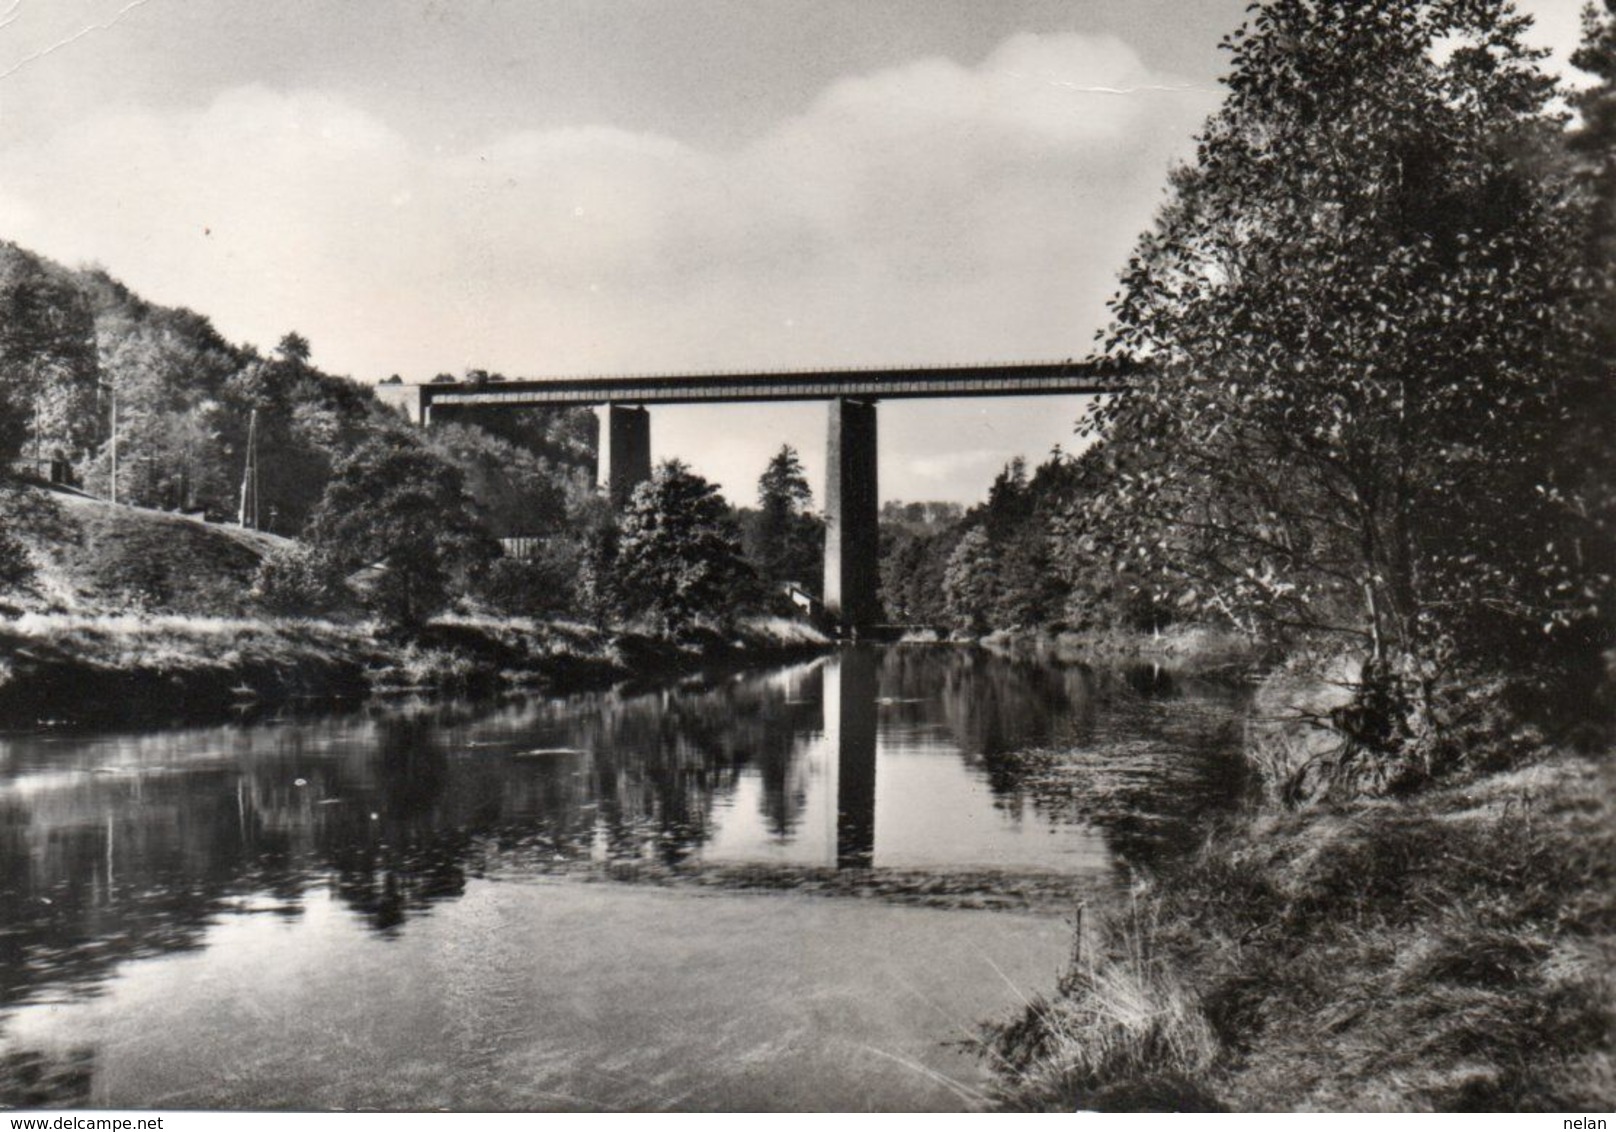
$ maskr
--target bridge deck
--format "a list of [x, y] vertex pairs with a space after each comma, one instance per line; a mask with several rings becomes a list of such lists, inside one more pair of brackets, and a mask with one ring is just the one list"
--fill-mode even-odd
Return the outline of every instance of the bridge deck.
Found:
[[714, 402], [825, 401], [843, 397], [888, 399], [1107, 393], [1121, 391], [1123, 380], [1116, 367], [1090, 360], [941, 367], [707, 374], [678, 374], [614, 377], [587, 377], [472, 383], [467, 382], [377, 386], [383, 400], [447, 406], [464, 405], [660, 404]]

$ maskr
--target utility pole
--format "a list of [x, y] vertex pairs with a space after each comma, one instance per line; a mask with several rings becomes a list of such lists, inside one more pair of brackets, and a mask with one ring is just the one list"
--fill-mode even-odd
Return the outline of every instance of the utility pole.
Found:
[[253, 409], [250, 414], [245, 467], [241, 490], [241, 499], [238, 524], [244, 528], [259, 529], [259, 495], [256, 428], [257, 410]]
[[108, 384], [111, 406], [110, 469], [110, 500], [115, 506], [118, 501], [118, 464], [119, 460], [118, 439], [118, 417], [115, 385]]

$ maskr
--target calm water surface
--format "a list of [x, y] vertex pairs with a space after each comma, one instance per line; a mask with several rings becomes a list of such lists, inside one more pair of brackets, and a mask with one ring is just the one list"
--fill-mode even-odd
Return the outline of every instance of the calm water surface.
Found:
[[[0, 1104], [134, 1107], [956, 1109], [977, 1104], [987, 1071], [968, 1046], [975, 1026], [1052, 984], [1070, 945], [1062, 914], [911, 906], [880, 895], [950, 877], [992, 890], [1026, 876], [1076, 876], [1099, 892], [1199, 841], [1211, 816], [1237, 805], [1243, 788], [1232, 753], [1243, 701], [1239, 691], [1150, 670], [1112, 671], [1014, 660], [958, 647], [847, 651], [811, 662], [641, 693], [615, 692], [477, 706], [401, 704], [343, 716], [135, 734], [0, 735]], [[808, 895], [796, 883], [832, 873], [870, 887], [864, 897]], [[739, 891], [701, 880], [740, 871], [780, 891]], [[1043, 750], [1073, 750], [1079, 772], [1051, 778]]]

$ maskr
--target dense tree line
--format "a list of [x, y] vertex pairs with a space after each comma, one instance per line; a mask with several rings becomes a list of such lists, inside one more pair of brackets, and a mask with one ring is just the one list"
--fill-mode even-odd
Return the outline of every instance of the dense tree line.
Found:
[[[402, 427], [363, 386], [312, 366], [310, 343], [297, 332], [289, 332], [268, 355], [224, 341], [204, 316], [148, 303], [99, 269], [69, 270], [10, 244], [0, 244], [0, 458], [66, 462], [74, 479], [95, 495], [112, 496], [115, 449], [118, 501], [148, 507], [202, 513], [217, 521], [236, 517], [253, 416], [260, 467], [260, 525], [288, 535], [300, 531], [318, 503], [337, 464], [370, 437]], [[525, 534], [524, 523], [551, 524], [565, 508], [558, 498], [574, 490], [567, 479], [593, 462], [593, 422], [589, 414], [535, 409], [465, 418], [454, 428], [431, 434], [431, 443], [489, 493], [494, 517], [509, 534]], [[521, 472], [496, 485], [485, 472], [502, 464], [521, 466]]]
[[1387, 783], [1461, 755], [1451, 736], [1474, 703], [1465, 690], [1503, 676], [1509, 696], [1557, 686], [1585, 710], [1611, 643], [1616, 417], [1616, 4], [1590, 9], [1577, 64], [1599, 81], [1569, 99], [1578, 115], [1568, 123], [1538, 53], [1521, 40], [1526, 22], [1505, 3], [1407, 0], [1371, 5], [1270, 0], [1225, 45], [1233, 58], [1226, 101], [1201, 132], [1195, 162], [1173, 173], [1168, 200], [1126, 267], [1104, 339], [1106, 356], [1135, 377], [1129, 393], [1106, 400], [1082, 422], [1083, 456], [1051, 460], [1029, 479], [1017, 463], [960, 523], [922, 536], [893, 532], [884, 558], [887, 608], [971, 631], [1018, 625], [1160, 625], [1175, 617], [1232, 624], [1264, 638], [1338, 642], [1364, 658], [1356, 703], [1334, 720], [1347, 737], [1342, 756]]
[[1203, 131], [1196, 163], [1176, 175], [1170, 200], [1126, 268], [1106, 346], [1141, 376], [1136, 391], [1107, 404], [1088, 424], [1108, 455], [1103, 489], [1087, 507], [1078, 545], [1113, 563], [1140, 563], [1178, 606], [1232, 619], [1262, 633], [1310, 632], [1352, 642], [1365, 656], [1356, 711], [1338, 720], [1351, 739], [1346, 756], [1400, 771], [1433, 758], [1463, 674], [1508, 661], [1521, 668], [1564, 661], [1589, 672], [1609, 634], [1608, 517], [1601, 523], [1590, 470], [1608, 463], [1611, 357], [1596, 346], [1610, 316], [1610, 259], [1587, 254], [1600, 219], [1552, 102], [1557, 90], [1521, 37], [1527, 22], [1504, 4], [1409, 0], [1371, 6], [1281, 0], [1265, 5], [1233, 40], [1228, 99]]
[[[1503, 0], [1394, 0], [1381, 4], [1269, 0], [1229, 40], [1228, 98], [1202, 130], [1194, 162], [1172, 173], [1167, 201], [1125, 268], [1103, 346], [1133, 384], [1082, 421], [1083, 452], [1005, 468], [983, 503], [961, 514], [925, 504], [890, 505], [882, 514], [882, 595], [889, 620], [972, 633], [1018, 626], [1157, 628], [1176, 618], [1227, 622], [1257, 635], [1343, 641], [1365, 657], [1358, 709], [1340, 721], [1359, 749], [1428, 759], [1459, 675], [1505, 658], [1543, 673], [1596, 673], [1610, 639], [1616, 332], [1612, 303], [1616, 232], [1616, 0], [1591, 11], [1577, 63], [1597, 82], [1568, 101], [1521, 40], [1525, 22]], [[234, 510], [250, 421], [275, 462], [262, 481], [262, 506], [279, 530], [309, 534], [306, 560], [278, 563], [266, 593], [357, 563], [366, 542], [334, 520], [339, 498], [389, 499], [373, 479], [402, 474], [453, 486], [436, 506], [487, 533], [538, 535], [537, 551], [521, 562], [445, 549], [460, 536], [446, 518], [440, 566], [439, 598], [404, 608], [411, 618], [458, 591], [507, 612], [574, 613], [674, 632], [737, 608], [770, 608], [787, 582], [818, 589], [823, 532], [795, 454], [783, 449], [763, 472], [757, 508], [737, 512], [683, 466], [664, 466], [620, 518], [605, 511], [588, 481], [592, 423], [575, 414], [467, 414], [424, 436], [408, 435], [362, 388], [311, 367], [307, 341], [289, 334], [269, 357], [224, 342], [200, 316], [149, 307], [100, 272], [72, 273], [6, 246], [0, 257], [0, 456], [60, 455], [97, 491], [111, 487], [111, 399], [118, 400], [120, 498], [225, 517]]]
[[[391, 564], [362, 589], [372, 608], [395, 620], [416, 621], [452, 597], [483, 600], [504, 611], [554, 610], [569, 599], [555, 578], [568, 579], [593, 514], [593, 416], [587, 411], [534, 409], [461, 419], [422, 433], [379, 404], [368, 388], [315, 368], [307, 339], [291, 331], [269, 355], [225, 341], [200, 314], [147, 303], [99, 269], [69, 270], [10, 244], [0, 244], [0, 468], [67, 476], [92, 494], [127, 504], [233, 521], [239, 517], [249, 445], [256, 449], [256, 526], [303, 541], [267, 562], [257, 590], [266, 607], [281, 613], [327, 613], [355, 603], [342, 579], [357, 569]], [[9, 521], [0, 523], [0, 587], [25, 585], [31, 564]], [[489, 551], [495, 537], [539, 538], [541, 562], [552, 566], [549, 585], [540, 565], [500, 563]], [[15, 475], [0, 475], [0, 507], [12, 521], [41, 498], [19, 492]], [[457, 538], [475, 554], [448, 549]]]
[[[149, 304], [99, 270], [68, 270], [12, 245], [0, 244], [0, 458], [6, 469], [66, 475], [89, 492], [128, 505], [184, 511], [225, 522], [238, 520], [250, 447], [257, 461], [255, 525], [296, 539], [267, 556], [252, 594], [260, 608], [275, 614], [337, 616], [367, 612], [408, 630], [452, 605], [504, 615], [569, 616], [674, 635], [743, 610], [789, 611], [784, 582], [818, 592], [823, 529], [795, 451], [782, 448], [760, 478], [758, 507], [735, 512], [714, 487], [680, 464], [665, 465], [616, 516], [595, 489], [595, 420], [589, 410], [447, 410], [429, 430], [413, 429], [359, 384], [318, 370], [307, 338], [290, 331], [269, 355], [230, 344], [201, 315]], [[27, 583], [30, 557], [6, 521], [0, 524], [0, 590]], [[0, 476], [0, 505], [12, 516], [43, 498], [16, 490], [17, 476]], [[464, 381], [503, 382], [504, 376], [471, 368]], [[499, 538], [519, 540], [521, 554], [502, 554]]]

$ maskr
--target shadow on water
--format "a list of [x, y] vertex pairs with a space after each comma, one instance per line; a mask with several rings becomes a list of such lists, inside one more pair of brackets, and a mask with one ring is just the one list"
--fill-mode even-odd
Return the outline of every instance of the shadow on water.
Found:
[[94, 1052], [85, 1048], [75, 1048], [62, 1055], [34, 1050], [24, 1050], [0, 1054], [0, 1108], [89, 1108], [94, 1071]]
[[824, 711], [825, 727], [829, 747], [835, 752], [837, 829], [836, 838], [836, 864], [838, 868], [871, 868], [875, 855], [878, 668], [876, 655], [869, 649], [849, 649], [833, 662], [825, 679]]
[[[201, 947], [209, 927], [240, 915], [297, 920], [317, 886], [380, 938], [397, 938], [414, 918], [461, 897], [474, 877], [535, 875], [627, 863], [669, 868], [749, 867], [860, 870], [1085, 870], [1102, 877], [1194, 846], [1209, 818], [1238, 804], [1241, 786], [1230, 751], [1244, 701], [1238, 690], [1143, 670], [1103, 671], [1022, 661], [960, 647], [849, 649], [817, 661], [630, 694], [607, 692], [488, 705], [400, 704], [340, 717], [137, 734], [20, 736], [0, 740], [0, 1009], [95, 995], [124, 961]], [[0, 1066], [0, 1103], [73, 1093], [82, 1063], [14, 1050]]]
[[1073, 712], [1038, 742], [1012, 745], [984, 756], [1000, 804], [1017, 811], [1028, 807], [1056, 821], [1089, 824], [1104, 831], [1119, 873], [1152, 869], [1168, 860], [1195, 851], [1205, 840], [1213, 822], [1240, 809], [1250, 798], [1254, 782], [1240, 752], [1251, 691], [1242, 685], [1184, 675], [1162, 665], [1139, 664], [1099, 670], [1078, 667], [1067, 670], [1067, 686], [1086, 704], [1085, 710]]

